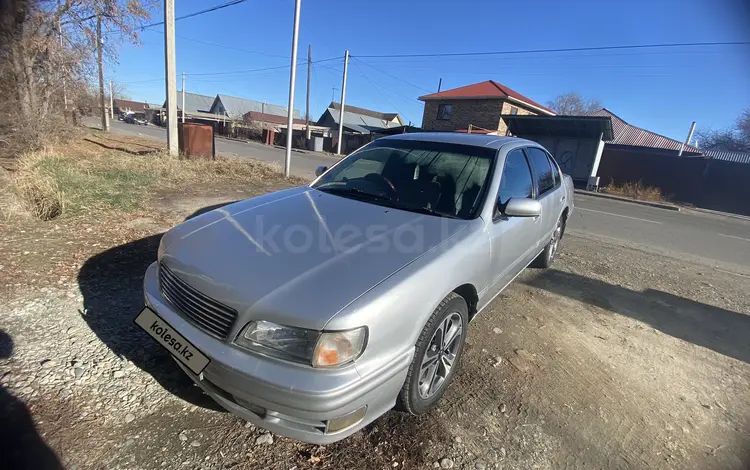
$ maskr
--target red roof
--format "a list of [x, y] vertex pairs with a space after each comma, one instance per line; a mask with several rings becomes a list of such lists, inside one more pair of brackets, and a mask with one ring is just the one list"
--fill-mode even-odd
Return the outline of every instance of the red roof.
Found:
[[496, 82], [492, 80], [482, 82], [419, 97], [420, 100], [446, 99], [455, 98], [465, 99], [470, 98], [480, 99], [485, 98], [493, 99], [504, 98], [511, 98], [531, 106], [538, 108], [551, 115], [556, 114], [549, 109], [502, 84]]
[[147, 103], [121, 99], [114, 99], [114, 106], [121, 110], [126, 109], [135, 112], [143, 112], [149, 107]]

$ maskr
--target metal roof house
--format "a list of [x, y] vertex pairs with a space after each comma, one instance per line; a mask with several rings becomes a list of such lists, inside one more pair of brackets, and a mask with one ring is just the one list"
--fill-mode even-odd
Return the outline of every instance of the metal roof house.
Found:
[[119, 114], [120, 113], [130, 112], [137, 113], [144, 113], [149, 106], [146, 102], [142, 102], [129, 100], [119, 99], [114, 99], [113, 102], [114, 108], [114, 112]]
[[[230, 120], [242, 121], [245, 115], [250, 112], [260, 113], [268, 115], [284, 116], [288, 115], [287, 107], [280, 106], [222, 94], [217, 94], [209, 108], [210, 113], [228, 117]], [[300, 111], [295, 109], [293, 112], [293, 117], [299, 119], [301, 115]]]
[[[214, 97], [203, 95], [186, 92], [184, 99], [186, 114], [203, 112], [204, 113], [209, 111], [214, 100]], [[183, 92], [178, 90], [176, 98], [177, 106], [178, 111], [182, 111], [183, 99]], [[167, 104], [166, 99], [162, 107], [166, 108]]]
[[[361, 108], [345, 106], [343, 124], [344, 130], [359, 134], [368, 135], [383, 130], [403, 126], [400, 116], [391, 114], [381, 113]], [[339, 103], [332, 103], [326, 110], [317, 121], [317, 125], [338, 129], [341, 113]], [[393, 116], [393, 119], [387, 119], [388, 116]]]
[[600, 110], [587, 115], [590, 116], [610, 117], [612, 124], [613, 138], [610, 140], [606, 140], [606, 145], [623, 149], [630, 147], [634, 147], [633, 151], [642, 148], [641, 150], [651, 149], [652, 152], [658, 152], [671, 155], [675, 155], [679, 152], [680, 148], [684, 145], [683, 156], [698, 156], [703, 153], [699, 148], [689, 145], [685, 145], [680, 141], [666, 137], [630, 124], [625, 121], [606, 108]]
[[732, 162], [739, 163], [750, 164], [750, 153], [740, 152], [725, 151], [713, 150], [709, 150], [701, 149], [704, 156], [715, 160], [727, 161]]

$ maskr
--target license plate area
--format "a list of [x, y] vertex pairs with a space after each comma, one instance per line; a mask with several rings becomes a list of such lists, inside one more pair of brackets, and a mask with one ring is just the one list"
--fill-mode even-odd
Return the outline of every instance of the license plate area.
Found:
[[181, 363], [191, 370], [194, 374], [199, 375], [209, 363], [210, 359], [202, 353], [191, 343], [180, 334], [168, 323], [164, 320], [155, 312], [148, 307], [144, 308], [135, 319], [134, 322], [145, 331], [177, 359]]

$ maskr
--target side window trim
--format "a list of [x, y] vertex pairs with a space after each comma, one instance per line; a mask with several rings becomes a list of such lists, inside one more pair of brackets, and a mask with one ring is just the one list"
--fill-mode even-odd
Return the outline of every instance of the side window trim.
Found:
[[561, 185], [562, 181], [562, 172], [559, 166], [553, 156], [545, 149], [545, 153], [547, 156], [551, 166], [553, 170], [553, 175], [557, 177], [555, 180], [555, 189]]

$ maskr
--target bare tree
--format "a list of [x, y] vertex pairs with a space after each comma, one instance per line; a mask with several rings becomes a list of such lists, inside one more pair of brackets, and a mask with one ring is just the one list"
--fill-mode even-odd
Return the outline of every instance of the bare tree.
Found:
[[[96, 19], [100, 18], [105, 32], [104, 53], [111, 60], [117, 58], [115, 44], [138, 43], [138, 27], [149, 18], [148, 10], [152, 0], [4, 0], [0, 5], [0, 95], [4, 98], [0, 112], [0, 135], [5, 135], [4, 140], [16, 139], [39, 143], [48, 133], [47, 126], [60, 119], [69, 88], [73, 90], [83, 83], [90, 83], [94, 70], [94, 57], [96, 50]], [[77, 94], [70, 93], [72, 99]], [[73, 101], [71, 107], [77, 106]]]
[[597, 99], [588, 99], [575, 92], [569, 92], [557, 96], [556, 98], [548, 102], [548, 107], [556, 113], [560, 115], [585, 115], [598, 110], [602, 109], [601, 102]]
[[[112, 91], [113, 99], [131, 100], [131, 97], [127, 90], [125, 85], [116, 81], [112, 81]], [[107, 99], [109, 99], [109, 90], [107, 90]]]
[[750, 108], [747, 108], [740, 116], [732, 128], [718, 130], [708, 129], [702, 129], [696, 132], [696, 140], [700, 148], [710, 150], [745, 152], [750, 152]]

